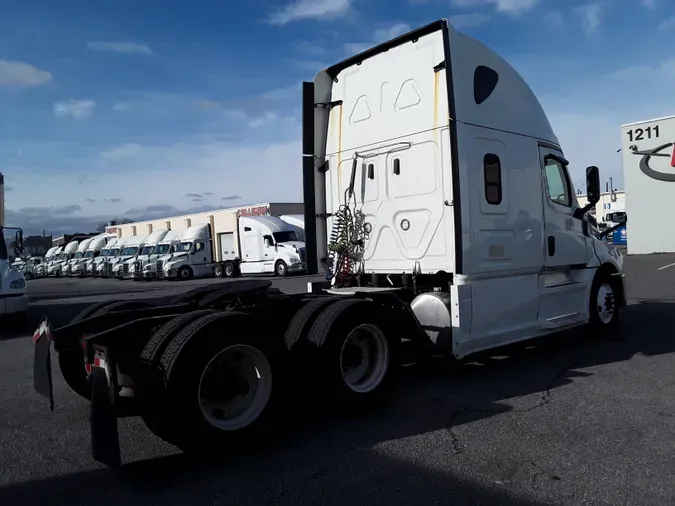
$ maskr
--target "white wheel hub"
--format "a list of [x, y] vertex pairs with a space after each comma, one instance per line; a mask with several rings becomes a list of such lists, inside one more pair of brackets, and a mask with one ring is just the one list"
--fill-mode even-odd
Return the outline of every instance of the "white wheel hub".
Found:
[[225, 431], [240, 430], [250, 425], [257, 419], [268, 404], [272, 391], [272, 371], [268, 360], [261, 351], [250, 345], [238, 344], [227, 347], [214, 356], [205, 367], [199, 382], [198, 393], [199, 406], [207, 422], [217, 429]]
[[614, 316], [615, 310], [615, 295], [613, 289], [609, 283], [603, 283], [599, 288], [596, 301], [596, 309], [599, 319], [603, 324], [607, 324], [611, 322]]
[[359, 393], [368, 393], [380, 386], [387, 372], [389, 365], [390, 353], [388, 341], [380, 328], [370, 324], [363, 324], [352, 330], [343, 343], [340, 356], [340, 365], [343, 381], [353, 391]]

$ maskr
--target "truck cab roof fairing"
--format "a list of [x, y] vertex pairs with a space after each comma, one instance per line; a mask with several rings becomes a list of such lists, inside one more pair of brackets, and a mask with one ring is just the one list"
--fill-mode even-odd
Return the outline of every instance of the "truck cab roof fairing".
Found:
[[[455, 97], [449, 97], [449, 103], [454, 106], [454, 119], [460, 122], [506, 131], [543, 140], [559, 146], [559, 142], [539, 101], [529, 86], [517, 71], [498, 54], [479, 41], [460, 32], [445, 19], [441, 19], [367, 50], [332, 66], [318, 73], [314, 80], [316, 95], [324, 97], [323, 102], [330, 102], [332, 83], [338, 81], [342, 72], [390, 49], [409, 42], [416, 43], [420, 38], [439, 30], [446, 30], [449, 38], [450, 58], [452, 69], [452, 82], [448, 89]], [[490, 76], [490, 71], [497, 75], [497, 81], [491, 92], [481, 101], [477, 100], [477, 88], [485, 84], [481, 75]], [[320, 153], [325, 145], [325, 139], [315, 139], [315, 152]]]

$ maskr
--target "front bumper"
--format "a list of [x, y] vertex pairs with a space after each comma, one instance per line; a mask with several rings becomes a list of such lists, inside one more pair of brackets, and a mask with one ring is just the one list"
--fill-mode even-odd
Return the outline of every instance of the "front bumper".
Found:
[[298, 273], [306, 271], [306, 264], [301, 262], [297, 262], [299, 263], [291, 264], [287, 264], [287, 271], [290, 273]]
[[16, 296], [6, 296], [0, 297], [0, 315], [19, 314], [24, 313], [28, 310], [29, 304], [29, 298], [28, 293]]

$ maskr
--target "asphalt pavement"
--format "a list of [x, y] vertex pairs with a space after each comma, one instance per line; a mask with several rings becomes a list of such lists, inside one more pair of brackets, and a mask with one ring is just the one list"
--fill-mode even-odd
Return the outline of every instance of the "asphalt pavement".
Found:
[[[51, 504], [231, 504], [519, 504], [672, 504], [675, 500], [675, 383], [672, 372], [675, 365], [675, 340], [671, 330], [675, 321], [675, 254], [626, 258], [629, 306], [625, 309], [620, 333], [607, 339], [589, 339], [576, 332], [508, 348], [454, 369], [442, 361], [423, 367], [414, 365], [404, 369], [389, 404], [359, 417], [324, 415], [308, 399], [305, 410], [289, 410], [280, 421], [281, 435], [266, 447], [252, 448], [244, 454], [223, 455], [216, 463], [190, 459], [151, 435], [139, 419], [124, 419], [119, 426], [125, 467], [116, 473], [96, 464], [90, 458], [87, 403], [69, 390], [55, 372], [55, 413], [32, 389], [33, 342], [23, 333], [0, 338], [0, 504], [13, 505], [47, 501]], [[36, 308], [66, 319], [84, 297], [93, 297], [79, 288], [74, 288], [68, 300], [36, 299]], [[306, 280], [279, 280], [281, 290], [303, 291]], [[40, 284], [35, 293], [51, 293]]]

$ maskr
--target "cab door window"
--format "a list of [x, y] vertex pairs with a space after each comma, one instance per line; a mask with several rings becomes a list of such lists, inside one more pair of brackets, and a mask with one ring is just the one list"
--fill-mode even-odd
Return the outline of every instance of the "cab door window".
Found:
[[547, 194], [550, 200], [555, 203], [563, 206], [570, 207], [572, 202], [571, 193], [571, 189], [566, 168], [558, 161], [554, 159], [546, 159], [545, 174]]

